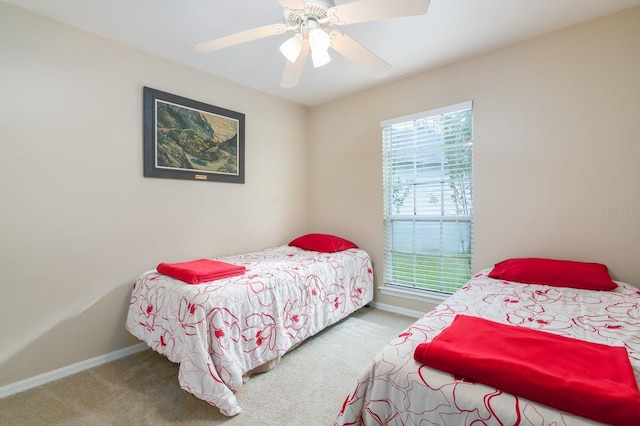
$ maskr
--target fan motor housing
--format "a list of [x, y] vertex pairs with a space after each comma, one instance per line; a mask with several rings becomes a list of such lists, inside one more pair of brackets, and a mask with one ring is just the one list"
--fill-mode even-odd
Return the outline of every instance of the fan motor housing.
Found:
[[328, 10], [336, 5], [333, 0], [314, 0], [312, 1], [305, 1], [305, 9], [291, 9], [285, 8], [284, 13], [284, 17], [286, 24], [290, 27], [295, 27], [299, 30], [304, 22], [310, 19], [316, 20], [320, 29], [326, 30], [332, 26], [333, 22], [328, 19]]

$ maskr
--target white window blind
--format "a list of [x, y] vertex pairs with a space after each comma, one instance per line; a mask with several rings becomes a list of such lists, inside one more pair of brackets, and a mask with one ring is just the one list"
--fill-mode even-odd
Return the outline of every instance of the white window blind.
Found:
[[472, 102], [467, 102], [382, 122], [383, 152], [385, 252], [384, 265], [384, 280], [386, 286], [395, 286], [445, 294], [453, 293], [469, 280], [471, 273], [473, 208], [472, 127]]

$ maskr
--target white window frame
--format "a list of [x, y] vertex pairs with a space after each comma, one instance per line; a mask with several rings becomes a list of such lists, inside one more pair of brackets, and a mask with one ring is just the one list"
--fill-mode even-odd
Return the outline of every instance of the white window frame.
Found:
[[[469, 267], [467, 280], [471, 275], [471, 267], [473, 252], [473, 202], [471, 197], [471, 211], [464, 215], [457, 213], [453, 216], [444, 214], [438, 215], [407, 215], [398, 215], [391, 212], [392, 207], [390, 202], [391, 196], [389, 192], [393, 188], [389, 149], [392, 137], [388, 135], [395, 125], [401, 126], [406, 123], [461, 111], [470, 110], [471, 120], [473, 122], [473, 103], [470, 101], [383, 121], [381, 123], [383, 138], [384, 209], [384, 284], [379, 289], [381, 293], [436, 304], [447, 298], [455, 291], [450, 288], [446, 290], [431, 288], [425, 288], [416, 284], [410, 285], [395, 282], [390, 267], [392, 260], [392, 223], [404, 220], [409, 220], [415, 223], [431, 223], [438, 222], [443, 223], [449, 221], [469, 223]], [[473, 153], [472, 149], [473, 131], [473, 124], [471, 121], [471, 139], [468, 143], [471, 152], [470, 177], [466, 181], [470, 186], [470, 194], [473, 194]], [[441, 238], [438, 254], [442, 256], [443, 243]], [[442, 183], [444, 187], [445, 177]]]

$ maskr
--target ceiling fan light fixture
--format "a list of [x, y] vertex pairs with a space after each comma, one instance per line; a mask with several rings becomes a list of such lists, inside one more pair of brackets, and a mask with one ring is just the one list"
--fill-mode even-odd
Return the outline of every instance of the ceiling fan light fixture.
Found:
[[290, 38], [283, 43], [279, 48], [281, 52], [289, 62], [296, 62], [299, 56], [302, 49], [302, 38], [300, 34], [296, 34]]
[[423, 15], [427, 12], [431, 0], [400, 0], [393, 2], [386, 0], [355, 0], [344, 2], [346, 0], [277, 0], [283, 8], [284, 23], [268, 25], [243, 31], [196, 44], [196, 52], [209, 52], [268, 37], [280, 35], [292, 30], [297, 34], [280, 45], [281, 52], [287, 59], [281, 82], [281, 87], [294, 87], [298, 82], [309, 54], [311, 54], [314, 67], [320, 67], [330, 62], [329, 46], [344, 57], [362, 68], [375, 78], [387, 77], [391, 70], [391, 65], [349, 36], [338, 31], [331, 31], [332, 27], [399, 17]]

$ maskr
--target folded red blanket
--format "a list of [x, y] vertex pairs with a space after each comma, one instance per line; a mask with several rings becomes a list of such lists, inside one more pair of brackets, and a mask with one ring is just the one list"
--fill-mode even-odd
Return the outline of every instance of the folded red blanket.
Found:
[[629, 426], [640, 421], [640, 395], [626, 349], [589, 342], [522, 327], [501, 324], [476, 317], [458, 315], [450, 326], [428, 343], [419, 344], [414, 353], [414, 360], [434, 368], [471, 379], [561, 410], [609, 424]]
[[192, 261], [179, 263], [160, 263], [156, 268], [158, 272], [178, 279], [191, 284], [197, 284], [243, 274], [246, 270], [245, 266], [231, 264], [219, 261], [206, 259], [201, 259]]

